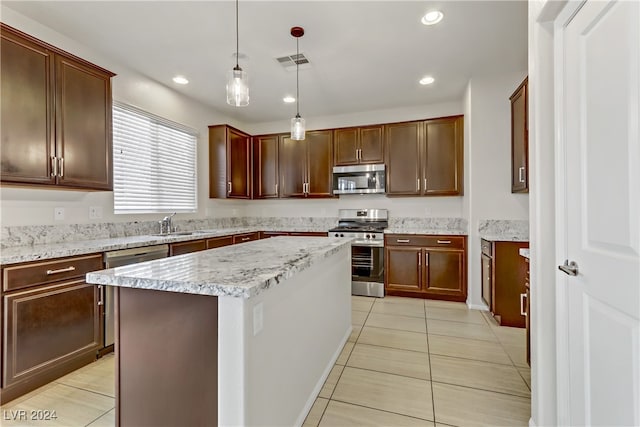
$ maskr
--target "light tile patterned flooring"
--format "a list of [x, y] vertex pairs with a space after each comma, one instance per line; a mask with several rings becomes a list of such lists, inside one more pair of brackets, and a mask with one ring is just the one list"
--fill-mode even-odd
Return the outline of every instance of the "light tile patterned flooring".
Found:
[[525, 359], [525, 329], [499, 327], [485, 312], [467, 309], [466, 304], [392, 297], [381, 299], [352, 296], [352, 320], [354, 329], [305, 421], [304, 426], [482, 426], [527, 426], [530, 415], [530, 371]]
[[[483, 312], [467, 309], [465, 304], [392, 297], [381, 299], [352, 296], [352, 320], [354, 329], [305, 421], [305, 426], [413, 426], [474, 426], [478, 425], [507, 426], [527, 425], [530, 414], [530, 371], [525, 360], [525, 337], [523, 329], [499, 327]], [[111, 427], [115, 425], [114, 395], [114, 356], [110, 355], [3, 406], [0, 416], [2, 426], [72, 426]], [[58, 418], [53, 421], [24, 420], [12, 421], [8, 419], [19, 410], [55, 410]]]

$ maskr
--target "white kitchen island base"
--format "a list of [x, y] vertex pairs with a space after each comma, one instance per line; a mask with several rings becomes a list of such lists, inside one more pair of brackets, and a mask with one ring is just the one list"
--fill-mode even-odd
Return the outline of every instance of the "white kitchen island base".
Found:
[[219, 297], [218, 378], [219, 425], [224, 426], [290, 426], [302, 424], [351, 331], [351, 270], [349, 249], [347, 245], [337, 253], [321, 261], [275, 287], [250, 299]]
[[212, 426], [298, 426], [302, 424], [351, 331], [351, 240], [326, 237], [277, 237], [86, 274], [88, 283], [116, 286], [116, 422], [118, 426]]

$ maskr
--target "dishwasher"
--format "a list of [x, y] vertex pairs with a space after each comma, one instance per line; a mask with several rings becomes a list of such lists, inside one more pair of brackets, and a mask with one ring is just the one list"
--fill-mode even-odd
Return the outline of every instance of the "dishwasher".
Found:
[[[111, 268], [134, 264], [167, 257], [169, 252], [169, 245], [156, 245], [152, 246], [106, 252], [104, 255], [105, 268]], [[114, 344], [114, 330], [115, 326], [114, 309], [114, 286], [104, 286], [102, 290], [103, 294], [104, 308], [104, 348]]]

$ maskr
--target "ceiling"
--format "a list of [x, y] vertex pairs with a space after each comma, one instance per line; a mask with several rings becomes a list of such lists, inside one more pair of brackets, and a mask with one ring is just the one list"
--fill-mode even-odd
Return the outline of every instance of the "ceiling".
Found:
[[[2, 1], [4, 5], [96, 50], [239, 121], [256, 123], [286, 119], [295, 115], [295, 104], [285, 104], [281, 99], [286, 95], [295, 95], [295, 72], [285, 70], [274, 58], [295, 53], [295, 40], [289, 33], [291, 26], [303, 26], [306, 34], [300, 40], [300, 50], [311, 62], [311, 68], [300, 70], [300, 112], [303, 117], [332, 115], [455, 101], [461, 101], [467, 82], [471, 77], [513, 71], [524, 71], [527, 67], [527, 1], [255, 1], [239, 0], [240, 65], [250, 76], [250, 106], [239, 108], [227, 106], [225, 92], [226, 74], [235, 64], [235, 3], [231, 1], [42, 1]], [[422, 25], [420, 19], [428, 10], [439, 9], [445, 14], [442, 22], [433, 26]], [[173, 83], [171, 78], [178, 74], [186, 76], [191, 82], [184, 87]], [[426, 75], [434, 76], [436, 82], [423, 87], [417, 80]]]

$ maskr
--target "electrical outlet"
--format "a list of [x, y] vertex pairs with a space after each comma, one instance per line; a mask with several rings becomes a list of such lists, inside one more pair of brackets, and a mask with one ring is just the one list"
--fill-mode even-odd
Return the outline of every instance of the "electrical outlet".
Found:
[[90, 206], [89, 209], [89, 218], [92, 219], [98, 219], [102, 218], [102, 207], [98, 206]]
[[54, 220], [64, 220], [65, 216], [65, 209], [62, 207], [56, 207], [58, 208], [54, 208]]
[[260, 302], [253, 307], [253, 336], [257, 335], [263, 328], [263, 304], [264, 303]]

